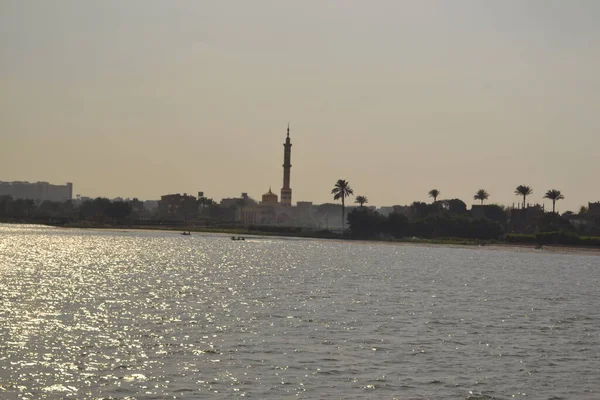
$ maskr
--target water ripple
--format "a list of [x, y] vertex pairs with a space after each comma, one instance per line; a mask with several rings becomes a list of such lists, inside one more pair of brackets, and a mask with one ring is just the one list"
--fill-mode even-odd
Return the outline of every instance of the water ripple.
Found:
[[120, 232], [60, 229], [34, 226], [0, 225], [0, 398], [157, 398], [247, 397], [262, 398], [420, 398], [504, 399], [520, 397], [548, 399], [598, 397], [597, 372], [600, 368], [600, 274], [597, 257], [586, 255], [546, 254], [496, 250], [367, 244], [327, 241], [256, 238], [238, 243], [225, 236], [199, 234], [184, 238], [168, 232]]

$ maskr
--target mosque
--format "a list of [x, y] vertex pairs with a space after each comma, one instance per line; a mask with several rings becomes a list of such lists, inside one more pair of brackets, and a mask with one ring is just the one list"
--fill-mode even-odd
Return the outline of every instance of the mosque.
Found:
[[291, 180], [291, 148], [290, 129], [288, 123], [287, 136], [284, 145], [283, 180], [283, 185], [280, 192], [280, 202], [277, 195], [270, 190], [262, 195], [261, 201], [256, 205], [245, 207], [240, 216], [243, 224], [248, 225], [274, 225], [297, 226], [310, 226], [314, 225], [312, 217], [312, 202], [298, 202], [296, 206], [292, 206], [292, 190], [290, 186]]

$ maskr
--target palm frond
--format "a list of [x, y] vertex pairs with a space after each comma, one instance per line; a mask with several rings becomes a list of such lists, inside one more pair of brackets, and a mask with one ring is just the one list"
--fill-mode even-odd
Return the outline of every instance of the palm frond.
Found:
[[519, 185], [515, 190], [515, 192], [514, 192], [516, 195], [527, 196], [532, 194], [533, 192], [533, 191], [529, 186], [523, 185]]
[[564, 195], [562, 194], [560, 190], [552, 189], [553, 190], [548, 190], [544, 196], [544, 198], [546, 198], [555, 201], [564, 199]]

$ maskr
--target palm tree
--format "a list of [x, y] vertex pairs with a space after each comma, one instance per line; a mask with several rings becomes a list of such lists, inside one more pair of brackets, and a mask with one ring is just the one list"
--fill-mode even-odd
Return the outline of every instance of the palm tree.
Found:
[[358, 195], [357, 197], [356, 195], [355, 203], [359, 204], [361, 208], [366, 203], [368, 203], [368, 199], [366, 196]]
[[431, 196], [434, 200], [432, 201], [435, 203], [437, 201], [437, 197], [440, 195], [440, 191], [436, 189], [433, 189], [428, 192], [430, 198]]
[[515, 190], [514, 194], [518, 195], [523, 196], [523, 208], [527, 207], [526, 206], [526, 197], [532, 194], [533, 194], [533, 190], [528, 186], [523, 185], [519, 185]]
[[475, 201], [476, 200], [480, 200], [481, 201], [481, 205], [483, 205], [484, 200], [486, 200], [488, 199], [490, 195], [489, 194], [486, 190], [483, 189], [479, 189], [474, 196]]
[[334, 200], [341, 200], [342, 204], [342, 233], [345, 226], [345, 198], [353, 195], [353, 191], [350, 187], [347, 181], [340, 178], [336, 183], [334, 187], [331, 192], [334, 196]]
[[553, 211], [551, 212], [555, 213], [555, 204], [557, 200], [565, 199], [560, 190], [553, 189], [547, 191], [544, 197], [545, 198], [552, 200], [553, 204]]

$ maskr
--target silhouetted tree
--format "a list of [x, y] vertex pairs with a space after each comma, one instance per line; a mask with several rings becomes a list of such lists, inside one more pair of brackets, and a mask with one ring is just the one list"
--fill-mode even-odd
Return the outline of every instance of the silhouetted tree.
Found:
[[440, 191], [436, 189], [433, 189], [428, 192], [429, 197], [433, 198], [433, 199], [434, 204], [437, 200], [438, 195], [439, 196], [441, 192]]
[[366, 196], [358, 195], [357, 197], [356, 195], [355, 203], [359, 204], [361, 208], [366, 203], [368, 203], [368, 199]]
[[562, 195], [560, 190], [552, 189], [553, 190], [548, 190], [544, 196], [544, 198], [546, 198], [552, 200], [553, 207], [553, 211], [551, 212], [555, 213], [555, 205], [556, 201], [563, 199], [564, 199], [564, 196]]
[[8, 217], [12, 216], [12, 212], [13, 200], [11, 196], [7, 195], [3, 195], [1, 196], [0, 197], [0, 217]]
[[385, 231], [386, 218], [377, 213], [365, 208], [358, 208], [351, 211], [348, 215], [348, 222], [351, 235], [358, 238], [371, 238], [376, 237]]
[[226, 208], [222, 207], [216, 202], [212, 201], [208, 206], [207, 211], [208, 217], [213, 220], [217, 221], [222, 220], [233, 220], [235, 213], [235, 207], [231, 208]]
[[389, 234], [396, 238], [401, 238], [407, 236], [408, 232], [408, 227], [409, 223], [408, 219], [405, 215], [397, 213], [392, 213], [388, 215], [385, 229]]
[[438, 207], [434, 204], [428, 204], [424, 202], [418, 202], [416, 201], [411, 204], [412, 214], [415, 218], [424, 218], [430, 215], [438, 212]]
[[500, 223], [505, 225], [507, 221], [507, 215], [505, 210], [503, 207], [496, 204], [489, 204], [484, 207], [484, 212], [486, 218]]
[[37, 215], [44, 217], [57, 217], [61, 215], [61, 211], [62, 205], [60, 202], [50, 201], [46, 200], [41, 203], [37, 210]]
[[537, 221], [537, 226], [540, 232], [549, 232], [558, 231], [563, 232], [576, 231], [575, 227], [570, 223], [568, 218], [563, 217], [555, 213], [546, 213]]
[[445, 200], [441, 201], [444, 207], [442, 207], [448, 211], [448, 212], [458, 214], [463, 214], [467, 213], [467, 208], [466, 203], [459, 199], [448, 199], [450, 200]]
[[113, 201], [106, 207], [105, 212], [106, 216], [112, 219], [116, 220], [117, 223], [122, 223], [124, 218], [128, 217], [132, 211], [132, 207], [130, 203], [122, 201]]
[[514, 194], [521, 196], [523, 196], [523, 208], [527, 207], [526, 206], [526, 197], [532, 194], [533, 190], [528, 186], [523, 185], [519, 185], [515, 190]]
[[483, 202], [489, 198], [489, 193], [485, 190], [483, 189], [479, 189], [474, 196], [475, 201], [476, 200], [480, 200], [481, 201], [481, 205], [483, 205]]
[[33, 214], [36, 208], [36, 206], [34, 200], [30, 199], [25, 199], [24, 202], [25, 212], [27, 217], [31, 217]]
[[131, 207], [131, 216], [135, 218], [141, 218], [146, 212], [144, 205], [144, 203], [137, 198], [135, 198], [129, 203]]
[[342, 231], [344, 230], [345, 224], [345, 198], [353, 195], [353, 191], [350, 187], [348, 182], [343, 179], [339, 179], [334, 186], [334, 187], [330, 193], [334, 195], [333, 200], [341, 200], [342, 206]]
[[14, 217], [16, 217], [23, 218], [27, 216], [27, 205], [25, 200], [23, 199], [17, 199], [12, 202], [12, 212]]
[[88, 200], [84, 201], [80, 207], [80, 218], [87, 220], [93, 220], [99, 223], [103, 222], [107, 214], [107, 210], [111, 205], [111, 201], [107, 198], [103, 198], [99, 197], [92, 200]]

